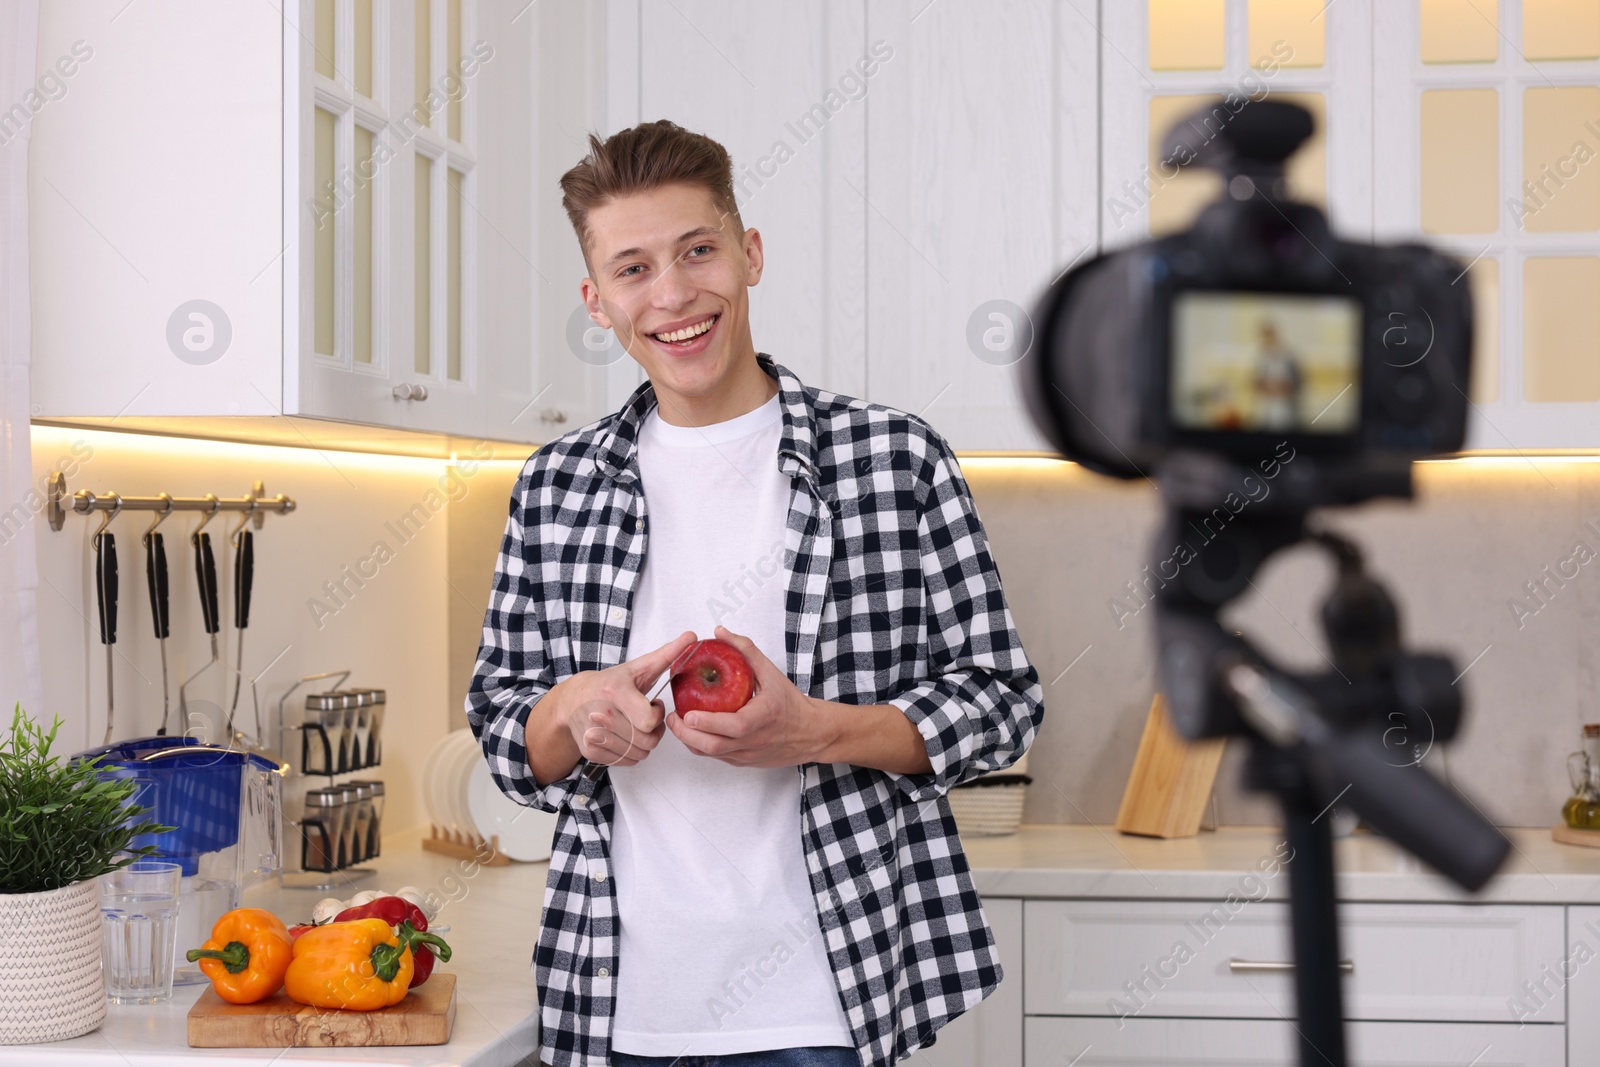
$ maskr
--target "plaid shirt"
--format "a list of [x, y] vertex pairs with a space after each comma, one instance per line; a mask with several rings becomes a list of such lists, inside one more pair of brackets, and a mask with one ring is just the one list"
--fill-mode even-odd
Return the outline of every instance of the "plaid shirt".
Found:
[[[843, 1007], [864, 1067], [888, 1067], [933, 1040], [934, 1031], [993, 992], [1004, 976], [945, 794], [951, 787], [1013, 764], [1031, 745], [1043, 716], [1042, 687], [1020, 644], [972, 497], [948, 443], [916, 415], [807, 386], [764, 353], [760, 367], [778, 381], [783, 427], [776, 462], [792, 479], [785, 546], [787, 674], [804, 694], [846, 704], [893, 704], [915, 724], [925, 743], [932, 773], [901, 774], [842, 763], [800, 765], [803, 848], [821, 930]], [[607, 771], [586, 779], [586, 760], [546, 787], [536, 784], [523, 743], [531, 706], [560, 680], [623, 662], [629, 634], [630, 606], [645, 558], [648, 521], [636, 454], [638, 431], [656, 396], [646, 380], [618, 412], [552, 440], [530, 457], [515, 485], [466, 710], [497, 785], [515, 801], [558, 815], [533, 967], [539, 993], [541, 1044], [555, 1067], [606, 1067], [618, 967], [618, 916], [609, 858], [615, 799]]]

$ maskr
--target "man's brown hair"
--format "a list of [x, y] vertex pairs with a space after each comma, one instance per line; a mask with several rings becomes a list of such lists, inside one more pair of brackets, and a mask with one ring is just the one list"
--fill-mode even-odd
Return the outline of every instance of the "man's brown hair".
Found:
[[679, 182], [707, 189], [719, 211], [734, 222], [736, 236], [745, 232], [734, 196], [731, 159], [725, 148], [714, 140], [664, 119], [645, 123], [617, 132], [602, 142], [593, 132], [589, 135], [590, 154], [561, 177], [562, 204], [579, 239], [586, 265], [592, 275], [589, 212], [615, 198]]

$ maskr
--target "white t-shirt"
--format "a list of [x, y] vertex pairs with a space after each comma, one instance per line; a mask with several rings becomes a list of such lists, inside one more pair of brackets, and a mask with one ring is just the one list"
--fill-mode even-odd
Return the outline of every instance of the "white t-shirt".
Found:
[[[818, 1045], [854, 1045], [821, 935], [802, 850], [799, 769], [739, 767], [692, 753], [668, 730], [643, 762], [609, 770], [616, 801], [611, 851], [620, 926], [612, 1048], [637, 1055], [726, 1054]], [[646, 559], [636, 592], [626, 657], [632, 659], [688, 630], [710, 639], [717, 623], [748, 637], [782, 670], [786, 662], [783, 547], [791, 479], [777, 468], [782, 412], [776, 395], [755, 410], [710, 426], [682, 427], [664, 422], [653, 407], [640, 426], [638, 457], [647, 513]], [[668, 712], [675, 710], [670, 685], [661, 695]]]

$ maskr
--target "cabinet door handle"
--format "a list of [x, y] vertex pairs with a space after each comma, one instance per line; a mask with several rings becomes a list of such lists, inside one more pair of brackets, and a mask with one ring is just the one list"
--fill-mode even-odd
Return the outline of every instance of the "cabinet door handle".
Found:
[[[1230, 973], [1292, 973], [1295, 969], [1295, 964], [1291, 962], [1273, 961], [1257, 961], [1232, 958], [1229, 962]], [[1341, 960], [1338, 965], [1339, 972], [1347, 974], [1353, 973], [1354, 967], [1352, 960]]]
[[427, 399], [428, 395], [426, 387], [422, 385], [409, 383], [403, 383], [393, 388], [392, 395], [399, 400], [410, 400], [423, 401]]

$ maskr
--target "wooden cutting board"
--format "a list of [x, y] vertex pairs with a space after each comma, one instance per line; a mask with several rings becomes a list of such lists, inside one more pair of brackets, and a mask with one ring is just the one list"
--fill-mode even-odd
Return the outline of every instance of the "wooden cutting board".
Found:
[[235, 1005], [222, 1000], [209, 985], [189, 1011], [186, 1024], [189, 1047], [218, 1048], [247, 1047], [318, 1047], [428, 1045], [444, 1044], [449, 1040], [456, 1012], [456, 975], [435, 971], [420, 989], [412, 990], [399, 1003], [373, 1011], [330, 1010], [302, 1005], [291, 1000], [282, 992], [250, 1005]]
[[1198, 834], [1225, 746], [1224, 737], [1188, 743], [1174, 728], [1167, 713], [1165, 698], [1157, 693], [1151, 706], [1114, 826], [1121, 833], [1164, 838], [1190, 837]]
[[1552, 828], [1552, 837], [1556, 842], [1592, 848], [1600, 848], [1600, 830], [1568, 827], [1565, 823], [1557, 823]]

